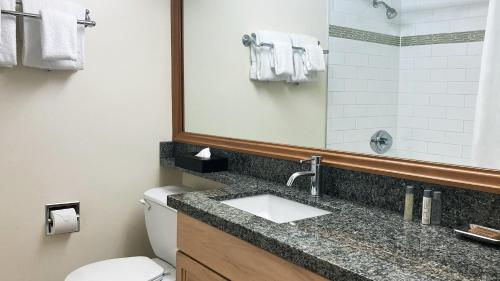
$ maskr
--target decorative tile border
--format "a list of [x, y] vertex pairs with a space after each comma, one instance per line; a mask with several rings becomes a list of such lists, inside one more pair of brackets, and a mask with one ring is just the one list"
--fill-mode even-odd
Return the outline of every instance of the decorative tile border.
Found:
[[401, 37], [401, 46], [407, 46], [426, 45], [439, 44], [462, 43], [473, 42], [477, 42], [484, 41], [485, 33], [484, 29], [477, 31], [461, 32], [449, 33], [445, 33], [425, 35], [409, 36]]
[[401, 47], [422, 45], [443, 44], [477, 42], [484, 41], [485, 31], [482, 30], [463, 32], [445, 33], [413, 36], [404, 36], [402, 37], [391, 35], [373, 32], [356, 29], [334, 25], [330, 25], [329, 29], [329, 33], [331, 37], [341, 38], [387, 45], [394, 46], [401, 46]]
[[398, 36], [384, 34], [345, 27], [333, 25], [330, 25], [329, 30], [330, 37], [334, 37], [348, 39], [367, 42], [376, 43], [395, 46], [400, 46], [400, 37]]

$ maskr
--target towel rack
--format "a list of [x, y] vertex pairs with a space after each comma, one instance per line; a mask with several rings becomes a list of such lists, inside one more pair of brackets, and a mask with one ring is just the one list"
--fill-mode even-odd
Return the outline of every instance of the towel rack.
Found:
[[[256, 39], [256, 35], [257, 34], [253, 33], [250, 35], [247, 34], [243, 35], [242, 42], [245, 47], [251, 47], [249, 46], [260, 47], [268, 47], [272, 48], [274, 47], [273, 44], [267, 43], [263, 43], [257, 44]], [[305, 53], [305, 49], [301, 47], [292, 46], [293, 49], [296, 50], [304, 51]], [[329, 52], [329, 50], [323, 50], [323, 54], [328, 54]], [[320, 43], [318, 40], [318, 45], [320, 45]]]
[[[1, 14], [4, 14], [16, 16], [27, 17], [32, 18], [41, 19], [41, 16], [37, 14], [28, 13], [16, 11], [6, 10], [1, 10]], [[94, 27], [96, 26], [96, 22], [91, 20], [90, 15], [90, 11], [86, 9], [86, 13], [85, 20], [78, 20], [77, 23], [86, 27]], [[18, 0], [17, 0], [15, 4], [22, 5], [22, 1]]]

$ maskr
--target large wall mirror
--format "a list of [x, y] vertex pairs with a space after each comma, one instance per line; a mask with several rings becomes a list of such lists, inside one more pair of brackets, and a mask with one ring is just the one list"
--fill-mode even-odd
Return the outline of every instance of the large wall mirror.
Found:
[[[499, 188], [500, 150], [500, 101], [499, 62], [500, 38], [498, 30], [500, 11], [490, 11], [489, 0], [375, 0], [251, 0], [184, 0], [182, 9], [183, 67], [183, 131], [189, 133], [338, 152], [392, 163], [428, 163], [427, 167], [448, 171], [454, 167], [464, 167], [460, 171], [469, 173], [468, 177], [489, 176], [487, 185]], [[242, 36], [256, 33], [255, 42], [283, 40], [264, 36], [269, 30], [288, 35], [293, 47], [299, 35], [306, 35], [317, 40], [324, 51], [325, 72], [319, 70], [300, 81], [278, 75], [280, 79], [257, 79], [253, 76], [255, 58], [268, 50], [274, 65], [282, 51], [272, 51], [274, 45], [250, 48], [242, 45]], [[306, 49], [298, 47], [292, 50], [294, 61]], [[291, 62], [295, 73], [299, 64]]]
[[210, 1], [198, 0], [184, 1], [184, 75], [185, 131], [235, 138], [311, 147], [325, 147], [326, 139], [326, 129], [327, 87], [326, 72], [321, 74], [314, 82], [296, 84], [280, 81], [276, 82], [254, 81], [249, 78], [250, 68], [250, 49], [242, 45], [242, 36], [262, 30], [268, 30], [312, 35], [320, 40], [324, 49], [328, 48], [328, 1], [284, 0], [265, 1], [221, 0]]

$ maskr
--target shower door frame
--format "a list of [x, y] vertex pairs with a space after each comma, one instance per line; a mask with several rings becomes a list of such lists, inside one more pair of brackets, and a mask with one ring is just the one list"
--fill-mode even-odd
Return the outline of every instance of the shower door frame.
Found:
[[308, 158], [312, 155], [322, 156], [324, 165], [350, 170], [444, 185], [491, 193], [500, 194], [500, 171], [496, 170], [429, 162], [347, 152], [263, 142], [185, 132], [184, 121], [184, 78], [183, 55], [183, 0], [171, 0], [171, 63], [172, 71], [171, 75], [172, 83], [172, 139], [176, 142], [224, 149], [232, 151], [295, 161]]

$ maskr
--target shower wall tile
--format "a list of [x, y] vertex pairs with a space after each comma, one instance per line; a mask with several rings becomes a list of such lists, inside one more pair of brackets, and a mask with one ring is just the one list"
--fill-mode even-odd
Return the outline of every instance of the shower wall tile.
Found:
[[481, 55], [483, 51], [483, 42], [477, 42], [475, 43], [471, 43], [467, 44], [468, 48], [467, 49], [467, 55]]
[[448, 22], [431, 22], [429, 23], [420, 23], [415, 25], [415, 33], [418, 34], [425, 34], [442, 33], [446, 33], [450, 32], [450, 27]]
[[[459, 43], [402, 47], [401, 54], [407, 61], [400, 60], [400, 68], [399, 95], [398, 104], [405, 107], [405, 111], [398, 115], [398, 135], [395, 144], [401, 156], [422, 160], [465, 165], [471, 165], [472, 128], [475, 114], [475, 103], [480, 72], [482, 42], [470, 42], [468, 43]], [[402, 131], [408, 132], [403, 136]]]
[[[390, 131], [395, 135], [397, 107], [399, 52], [400, 41], [398, 24], [394, 21], [390, 21], [386, 18], [384, 9], [374, 10], [370, 1], [331, 0], [331, 6], [330, 47], [335, 51], [330, 53], [329, 60], [331, 74], [329, 78], [327, 143], [329, 148], [342, 150], [371, 151], [368, 141], [377, 130], [384, 129]], [[399, 10], [401, 1], [386, 1]]]
[[[466, 81], [467, 75], [467, 69], [438, 69], [436, 70], [432, 70], [430, 73], [432, 82], [433, 81]], [[479, 76], [478, 73], [474, 73], [471, 72], [471, 75], [474, 74], [478, 75], [477, 76], [477, 77], [473, 77], [471, 76], [471, 79], [475, 79]]]
[[440, 44], [432, 45], [432, 49], [431, 54], [433, 56], [446, 56], [455, 55], [457, 56], [462, 55], [466, 55], [467, 51], [467, 44], [463, 43], [458, 43], [453, 45], [447, 44]]
[[481, 54], [474, 54], [476, 55], [458, 56], [449, 56], [448, 59], [448, 68], [461, 69], [475, 69], [480, 68], [481, 64], [481, 60], [477, 58], [481, 56]]
[[[476, 97], [478, 90], [482, 50], [488, 2], [484, 1], [449, 7], [434, 1], [399, 1], [387, 2], [399, 11], [398, 19], [390, 21], [386, 18], [383, 9], [372, 9], [370, 1], [352, 0], [331, 0], [331, 11], [330, 44], [332, 51], [329, 56], [329, 77], [327, 147], [332, 149], [372, 153], [369, 143], [370, 137], [378, 130], [388, 130], [394, 138], [394, 145], [388, 155], [431, 161], [465, 165], [470, 165], [472, 130], [474, 122]], [[393, 33], [395, 25], [400, 31]]]
[[488, 5], [488, 1], [473, 1], [469, 4], [463, 4], [455, 6], [450, 6], [446, 7], [439, 4], [439, 1], [429, 1], [425, 2], [411, 1], [402, 1], [401, 7], [401, 11], [399, 19], [401, 24], [400, 32], [400, 36], [409, 36], [424, 35], [442, 33], [450, 33], [483, 30], [485, 30]]
[[[397, 98], [399, 87], [399, 43], [395, 44], [384, 43], [384, 38], [370, 37], [370, 40], [361, 38], [364, 34], [360, 33], [361, 37], [357, 40], [335, 37], [330, 38], [330, 45], [335, 51], [330, 54], [330, 63], [329, 68], [331, 72], [328, 99], [328, 110], [327, 147], [331, 149], [365, 152], [369, 153], [371, 149], [369, 143], [371, 137], [377, 130], [386, 130], [395, 136], [397, 124]], [[378, 44], [370, 41], [375, 41], [379, 40]]]

